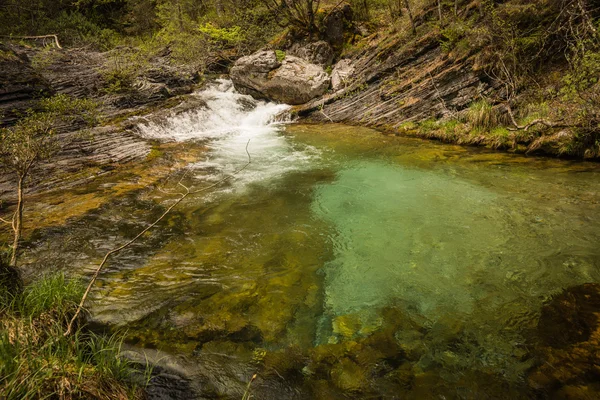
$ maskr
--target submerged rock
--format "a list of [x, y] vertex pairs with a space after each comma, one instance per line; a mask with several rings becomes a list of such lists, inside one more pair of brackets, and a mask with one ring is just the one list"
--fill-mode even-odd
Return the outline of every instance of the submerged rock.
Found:
[[322, 67], [297, 57], [288, 55], [279, 63], [275, 51], [261, 51], [252, 55], [241, 58], [237, 61], [231, 71], [231, 78], [237, 90], [255, 97], [268, 99], [294, 105], [303, 104], [324, 94], [330, 85], [330, 78]]
[[600, 285], [591, 283], [573, 287], [554, 297], [550, 303], [543, 307], [538, 325], [538, 333], [545, 344], [552, 347], [561, 348], [589, 340], [591, 335], [600, 328], [599, 320], [600, 310]]
[[536, 351], [537, 355], [540, 360], [540, 365], [530, 373], [528, 381], [531, 387], [544, 393], [552, 393], [552, 398], [585, 399], [600, 398], [600, 322], [600, 284], [584, 284], [567, 289], [552, 299], [548, 304], [543, 307], [537, 329], [539, 338], [541, 342]]

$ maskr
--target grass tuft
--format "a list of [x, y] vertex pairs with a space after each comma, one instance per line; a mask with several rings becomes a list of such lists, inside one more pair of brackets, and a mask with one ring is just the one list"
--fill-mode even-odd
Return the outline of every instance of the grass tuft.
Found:
[[108, 337], [90, 332], [81, 327], [70, 337], [63, 337], [68, 322], [83, 292], [83, 287], [79, 281], [67, 279], [63, 274], [54, 274], [41, 278], [0, 305], [0, 391], [3, 399], [48, 398], [65, 399], [129, 399], [144, 398], [141, 386], [131, 381], [134, 366], [127, 360], [119, 356], [121, 345], [121, 338], [115, 335]]
[[19, 312], [24, 315], [36, 317], [42, 313], [52, 311], [66, 315], [75, 309], [84, 292], [84, 287], [78, 280], [72, 279], [67, 279], [63, 273], [46, 276], [38, 280], [27, 286], [19, 303], [20, 308]]
[[487, 130], [498, 126], [499, 119], [497, 112], [487, 100], [480, 100], [472, 103], [471, 104], [465, 114], [466, 121], [474, 128], [478, 128]]

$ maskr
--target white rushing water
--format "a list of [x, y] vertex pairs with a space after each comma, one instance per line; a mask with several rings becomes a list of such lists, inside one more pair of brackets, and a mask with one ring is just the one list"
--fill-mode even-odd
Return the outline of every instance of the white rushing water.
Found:
[[220, 79], [206, 89], [195, 94], [206, 103], [205, 107], [179, 114], [158, 123], [143, 123], [138, 126], [140, 133], [146, 138], [164, 141], [205, 141], [210, 150], [206, 159], [190, 166], [195, 176], [210, 181], [216, 181], [237, 170], [248, 161], [247, 147], [253, 164], [236, 176], [236, 184], [231, 187], [239, 189], [249, 183], [277, 178], [285, 173], [306, 168], [319, 152], [311, 147], [294, 145], [281, 134], [282, 126], [291, 122], [288, 105], [255, 100], [251, 97], [236, 92], [231, 81]]

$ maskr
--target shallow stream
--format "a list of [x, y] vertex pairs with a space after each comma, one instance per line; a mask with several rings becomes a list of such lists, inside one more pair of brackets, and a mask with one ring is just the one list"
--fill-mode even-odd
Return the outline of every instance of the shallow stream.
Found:
[[564, 289], [581, 283], [600, 282], [600, 169], [597, 164], [533, 158], [384, 135], [370, 129], [340, 125], [293, 125], [284, 117], [286, 106], [258, 102], [234, 92], [228, 81], [222, 81], [198, 95], [208, 103], [208, 109], [185, 113], [158, 124], [140, 124], [140, 133], [159, 143], [169, 143], [180, 151], [204, 148], [198, 157], [173, 169], [171, 178], [143, 189], [127, 192], [65, 223], [36, 231], [27, 246], [30, 262], [60, 264], [72, 270], [89, 271], [109, 249], [132, 237], [172, 202], [178, 181], [198, 189], [232, 176], [216, 188], [188, 199], [141, 241], [112, 261], [101, 277], [90, 312], [98, 324], [127, 328], [128, 342], [140, 348], [157, 349], [176, 358], [204, 397], [240, 399], [254, 373], [251, 389], [255, 399], [416, 398], [528, 398], [533, 395], [527, 376], [539, 361], [532, 352], [541, 306]]

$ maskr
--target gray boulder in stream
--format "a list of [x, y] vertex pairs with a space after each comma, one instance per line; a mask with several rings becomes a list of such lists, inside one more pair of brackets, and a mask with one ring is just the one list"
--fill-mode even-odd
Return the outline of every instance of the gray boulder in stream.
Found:
[[238, 91], [259, 98], [272, 100], [292, 105], [303, 104], [324, 94], [330, 86], [330, 77], [321, 66], [316, 65], [297, 57], [286, 55], [282, 61], [278, 60], [275, 51], [260, 51], [249, 56], [243, 57], [237, 60], [230, 73], [231, 80]]

